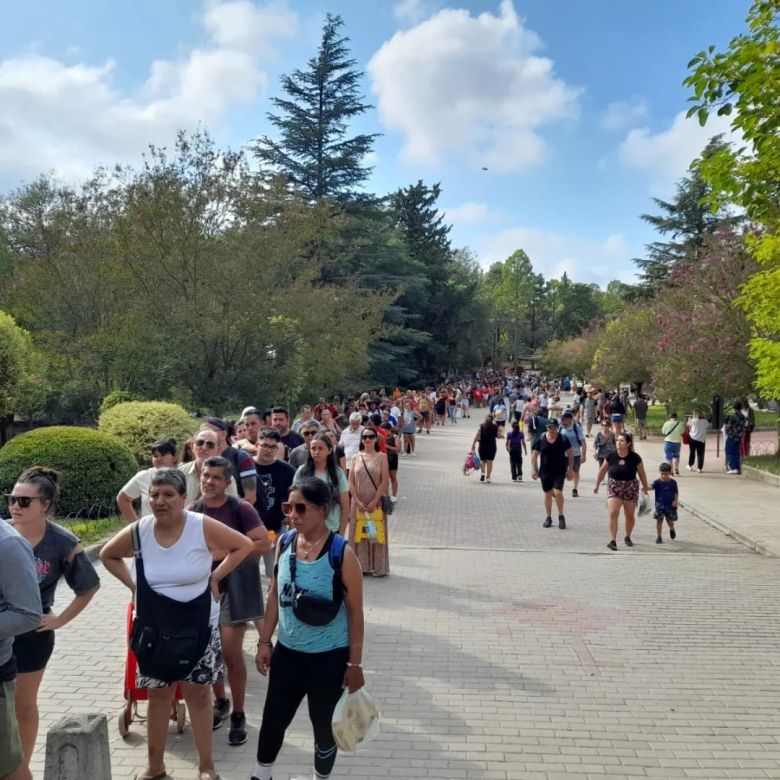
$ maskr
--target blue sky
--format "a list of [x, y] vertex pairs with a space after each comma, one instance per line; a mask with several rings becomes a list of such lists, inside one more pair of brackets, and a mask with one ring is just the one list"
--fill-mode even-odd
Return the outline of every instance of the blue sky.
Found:
[[370, 189], [381, 194], [418, 181], [440, 182], [454, 244], [471, 248], [485, 266], [525, 248], [537, 270], [550, 277], [566, 272], [575, 280], [603, 284], [616, 277], [631, 282], [635, 267], [630, 261], [653, 236], [638, 214], [654, 210], [651, 196], [666, 198], [711, 135], [729, 129], [725, 119], [703, 129], [684, 119], [687, 94], [681, 84], [688, 59], [710, 43], [722, 47], [743, 28], [749, 0], [526, 0], [386, 0], [118, 0], [108, 3], [96, 0], [1, 0], [0, 19], [0, 189], [8, 190], [49, 169], [70, 180], [85, 176], [95, 165], [138, 161], [148, 142], [170, 144], [178, 127], [207, 126], [219, 143], [236, 147], [268, 131], [269, 98], [278, 93], [279, 75], [301, 66], [316, 49], [325, 12], [342, 14], [355, 58], [365, 73], [365, 93], [374, 107], [355, 128], [383, 134], [376, 147]]

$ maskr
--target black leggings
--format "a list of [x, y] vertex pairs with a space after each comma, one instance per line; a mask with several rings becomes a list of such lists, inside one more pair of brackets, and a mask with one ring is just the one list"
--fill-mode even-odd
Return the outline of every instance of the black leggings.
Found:
[[705, 441], [700, 441], [690, 438], [689, 441], [689, 453], [688, 466], [693, 467], [695, 458], [697, 461], [697, 467], [699, 470], [703, 469], [704, 456], [705, 452]]
[[303, 653], [278, 644], [274, 647], [269, 674], [269, 681], [258, 740], [257, 759], [259, 763], [269, 765], [274, 763], [282, 746], [286, 729], [293, 719], [302, 700], [306, 696], [315, 739], [314, 769], [320, 776], [328, 777], [335, 763], [337, 750], [331, 727], [333, 711], [343, 691], [342, 686], [350, 649], [346, 647], [318, 653]]
[[521, 447], [510, 447], [509, 454], [510, 460], [511, 476], [514, 481], [517, 477], [522, 477], [522, 471], [523, 455]]

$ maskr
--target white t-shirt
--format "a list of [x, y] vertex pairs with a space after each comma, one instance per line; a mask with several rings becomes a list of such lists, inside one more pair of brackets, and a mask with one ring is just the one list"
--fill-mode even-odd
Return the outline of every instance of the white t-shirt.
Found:
[[344, 429], [341, 434], [340, 443], [344, 448], [346, 462], [349, 463], [352, 456], [358, 452], [361, 441], [361, 437], [363, 429], [361, 425], [354, 432], [349, 428]]
[[137, 472], [120, 490], [126, 495], [133, 500], [141, 498], [140, 517], [152, 514], [149, 502], [149, 493], [152, 479], [156, 470], [154, 467]]

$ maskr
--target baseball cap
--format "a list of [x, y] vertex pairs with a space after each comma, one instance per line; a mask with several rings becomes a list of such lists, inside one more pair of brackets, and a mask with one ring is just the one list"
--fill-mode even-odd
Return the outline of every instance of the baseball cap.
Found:
[[228, 424], [224, 419], [212, 416], [203, 418], [202, 424], [208, 424], [219, 429], [224, 432], [228, 432]]
[[573, 414], [571, 411], [567, 410], [565, 411], [564, 411], [562, 415], [562, 419], [571, 419], [573, 418]]
[[559, 423], [557, 419], [555, 418], [549, 418], [546, 423], [546, 427], [558, 427]]

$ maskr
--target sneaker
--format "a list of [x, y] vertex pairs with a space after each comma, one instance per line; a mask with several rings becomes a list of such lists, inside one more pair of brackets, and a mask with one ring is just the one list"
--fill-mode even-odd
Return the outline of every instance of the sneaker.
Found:
[[518, 482], [522, 482], [522, 476], [519, 476], [517, 479]]
[[491, 482], [491, 478], [487, 477], [489, 478], [485, 478], [487, 479], [485, 480], [487, 484], [490, 484]]
[[565, 515], [559, 515], [558, 525], [559, 529], [565, 529], [566, 527]]
[[631, 547], [634, 545], [634, 544], [629, 536], [626, 536], [624, 540], [626, 546]]
[[688, 465], [686, 466], [686, 470], [691, 471], [692, 471], [692, 466]]
[[219, 728], [230, 713], [231, 706], [228, 698], [221, 699], [217, 698], [214, 702], [213, 713], [213, 731]]
[[575, 487], [572, 492], [572, 496], [574, 497], [578, 497], [578, 491]]
[[735, 475], [741, 473], [737, 470], [733, 469], [728, 469], [726, 472], [726, 473], [731, 475]]
[[549, 517], [546, 517], [543, 523], [543, 528], [548, 528], [552, 526], [552, 518], [548, 516]]
[[663, 540], [661, 536], [658, 536], [656, 539], [656, 544], [662, 544], [663, 542]]
[[703, 469], [699, 468], [697, 470], [698, 473], [702, 473], [703, 471]]
[[234, 712], [230, 716], [230, 728], [228, 737], [228, 741], [231, 746], [236, 746], [244, 744], [247, 740], [248, 736], [245, 713], [241, 712]]
[[676, 539], [676, 532], [674, 529], [670, 529], [670, 537], [672, 540]]
[[481, 482], [485, 482], [485, 477], [484, 472], [482, 475], [481, 473], [480, 480]]
[[611, 550], [616, 551], [618, 548], [615, 540], [611, 540], [607, 545], [607, 547]]
[[390, 495], [390, 500], [393, 504], [397, 503], [398, 499], [399, 498], [395, 495]]
[[675, 469], [674, 472], [675, 475], [678, 476], [680, 475], [680, 473], [679, 469]]

